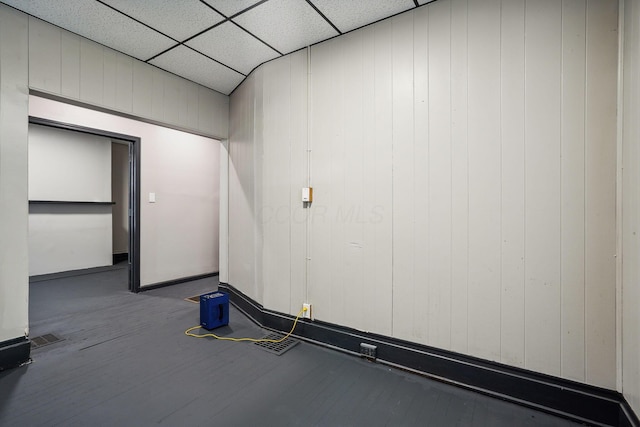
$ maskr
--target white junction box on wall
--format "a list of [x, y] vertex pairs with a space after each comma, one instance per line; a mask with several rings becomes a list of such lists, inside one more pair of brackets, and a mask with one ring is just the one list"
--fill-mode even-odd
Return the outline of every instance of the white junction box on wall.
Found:
[[302, 188], [302, 202], [312, 202], [313, 200], [313, 188], [309, 187], [304, 187], [306, 188]]

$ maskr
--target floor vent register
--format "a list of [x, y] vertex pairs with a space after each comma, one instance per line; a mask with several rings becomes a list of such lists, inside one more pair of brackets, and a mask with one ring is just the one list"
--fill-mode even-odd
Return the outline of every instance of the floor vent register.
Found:
[[[299, 343], [299, 340], [288, 338], [283, 341], [278, 343], [268, 342], [259, 342], [253, 343], [268, 352], [278, 355], [281, 355]], [[283, 336], [275, 333], [270, 333], [260, 339], [276, 340], [280, 340]]]

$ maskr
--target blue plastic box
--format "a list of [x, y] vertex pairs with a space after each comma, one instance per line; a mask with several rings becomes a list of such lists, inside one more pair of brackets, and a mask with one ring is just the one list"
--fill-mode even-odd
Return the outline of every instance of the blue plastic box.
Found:
[[228, 325], [229, 321], [229, 295], [219, 291], [208, 293], [200, 296], [200, 321], [203, 328], [210, 330], [223, 326]]

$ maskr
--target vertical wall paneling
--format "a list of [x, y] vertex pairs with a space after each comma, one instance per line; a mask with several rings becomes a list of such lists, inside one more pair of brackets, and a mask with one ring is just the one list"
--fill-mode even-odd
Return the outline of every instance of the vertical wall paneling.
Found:
[[31, 17], [29, 19], [29, 38], [30, 42], [29, 55], [29, 78], [30, 86], [45, 91], [57, 93], [61, 92], [61, 30], [38, 19]]
[[524, 366], [524, 265], [525, 261], [524, 240], [524, 208], [525, 204], [524, 183], [524, 107], [525, 103], [524, 84], [525, 79], [524, 68], [524, 51], [525, 29], [524, 22], [525, 0], [502, 2], [501, 37], [501, 162], [502, 166], [501, 199], [501, 310], [501, 361], [516, 366]]
[[[177, 123], [182, 127], [186, 127], [188, 123], [188, 106], [190, 102], [188, 88], [190, 82], [183, 79], [179, 79], [178, 86], [178, 112]], [[165, 100], [166, 103], [168, 100]]]
[[[199, 87], [196, 83], [186, 82], [186, 96], [188, 100], [187, 106], [187, 110], [186, 115], [187, 115], [186, 124], [187, 128], [198, 129], [199, 113], [198, 97]], [[228, 105], [227, 106], [227, 123], [226, 125], [228, 129]], [[228, 103], [228, 99], [225, 101]], [[218, 129], [217, 125], [215, 128]], [[216, 114], [214, 111], [214, 115]]]
[[253, 226], [255, 221], [254, 210], [254, 178], [253, 155], [254, 119], [254, 84], [255, 76], [251, 75], [234, 93], [234, 101], [230, 105], [230, 125], [231, 129], [229, 143], [229, 245], [228, 249], [229, 263], [229, 282], [249, 296], [260, 302], [260, 294], [255, 286], [255, 252]]
[[451, 0], [451, 166], [452, 170], [451, 195], [452, 199], [451, 207], [452, 211], [451, 250], [452, 261], [451, 280], [451, 349], [458, 352], [467, 353], [467, 348], [468, 260], [468, 179], [467, 112], [467, 100], [468, 96], [467, 85], [468, 74], [467, 67], [467, 0]]
[[103, 54], [103, 94], [102, 105], [112, 109], [115, 108], [117, 96], [117, 52], [109, 49], [104, 49]]
[[585, 314], [584, 310], [585, 262], [585, 145], [585, 87], [586, 71], [585, 67], [586, 55], [585, 37], [586, 21], [586, 0], [563, 0], [562, 5], [562, 96], [561, 189], [562, 195], [561, 218], [561, 293], [562, 373], [565, 377], [580, 381], [585, 380]]
[[297, 314], [306, 297], [307, 215], [309, 215], [309, 209], [303, 209], [301, 199], [301, 188], [307, 186], [308, 176], [307, 153], [307, 142], [308, 134], [307, 130], [308, 109], [307, 97], [308, 67], [308, 50], [302, 50], [290, 55], [290, 107], [289, 111], [291, 128], [289, 144], [290, 150], [290, 181], [285, 184], [289, 186], [289, 202], [291, 207], [289, 222], [290, 268], [290, 297], [291, 314]]
[[640, 299], [640, 267], [637, 260], [640, 255], [640, 132], [640, 122], [636, 119], [640, 113], [640, 79], [637, 72], [640, 67], [640, 0], [625, 0], [624, 2], [623, 103], [622, 138], [622, 183], [622, 228], [622, 308], [622, 354], [622, 392], [636, 414], [640, 414], [640, 311], [638, 307]]
[[[330, 141], [332, 148], [331, 182], [332, 204], [330, 211], [336, 215], [332, 225], [331, 236], [333, 242], [332, 261], [334, 268], [334, 275], [331, 292], [334, 300], [333, 317], [342, 322], [353, 324], [357, 319], [351, 309], [357, 290], [362, 283], [353, 273], [358, 270], [359, 258], [362, 251], [361, 237], [358, 232], [357, 211], [361, 204], [362, 193], [356, 190], [354, 179], [362, 167], [354, 151], [353, 146], [361, 143], [351, 138], [360, 138], [354, 132], [362, 122], [362, 108], [358, 101], [360, 89], [359, 84], [355, 83], [355, 77], [362, 72], [357, 68], [362, 54], [357, 45], [361, 35], [352, 33], [336, 46], [336, 61], [333, 61], [334, 82], [340, 95], [334, 104], [337, 114], [335, 132]], [[336, 297], [342, 293], [341, 301], [336, 301]]]
[[[61, 95], [76, 99], [80, 99], [80, 36], [64, 31], [60, 30], [61, 46]], [[35, 65], [32, 61], [30, 65]]]
[[151, 117], [153, 109], [152, 106], [154, 85], [153, 84], [153, 71], [154, 67], [138, 61], [133, 61], [132, 94], [132, 113], [144, 117]]
[[223, 283], [229, 283], [229, 192], [229, 140], [223, 140], [220, 144], [220, 205], [219, 250], [219, 281]]
[[393, 248], [392, 244], [393, 232], [393, 156], [392, 131], [393, 91], [392, 68], [392, 20], [386, 20], [374, 25], [373, 46], [374, 51], [371, 59], [373, 63], [373, 115], [366, 119], [374, 133], [370, 142], [373, 147], [373, 163], [368, 171], [372, 176], [374, 194], [373, 201], [374, 205], [369, 225], [375, 228], [375, 258], [365, 265], [373, 265], [375, 280], [370, 293], [374, 300], [367, 308], [369, 318], [373, 324], [372, 331], [387, 335], [392, 335], [393, 313], [393, 305], [389, 303], [393, 295]]
[[198, 85], [198, 90], [208, 94], [207, 98], [206, 110], [211, 112], [211, 126], [215, 133], [224, 136], [228, 135], [229, 123], [229, 96], [213, 91]]
[[229, 115], [228, 96], [219, 93], [137, 60], [33, 17], [29, 17], [30, 38], [29, 43], [29, 84], [31, 88], [117, 111], [207, 134], [219, 138], [227, 138]]
[[17, 12], [6, 6], [0, 5], [0, 96], [0, 242], [0, 258], [1, 262], [0, 275], [0, 342], [21, 338], [28, 334], [28, 305], [29, 298], [28, 275], [28, 172], [27, 136], [28, 94], [28, 41], [29, 33], [27, 16]]
[[[167, 77], [161, 70], [155, 67], [151, 67], [151, 74], [152, 89], [151, 94], [151, 118], [155, 120], [162, 121], [164, 118], [164, 102], [166, 98], [165, 95], [165, 80]], [[199, 120], [199, 125], [202, 123]]]
[[[451, 345], [451, 317], [452, 223], [452, 167], [451, 130], [451, 2], [442, 2], [433, 5], [429, 10], [428, 31], [429, 55], [428, 66], [429, 92], [428, 133], [428, 207], [428, 272], [429, 294], [428, 300], [429, 326], [429, 344], [448, 349]], [[416, 165], [416, 176], [420, 169], [424, 170], [424, 165]], [[418, 140], [416, 134], [416, 147], [423, 142]]]
[[[291, 262], [290, 239], [290, 221], [292, 210], [289, 185], [291, 179], [290, 146], [291, 141], [290, 130], [290, 56], [286, 60], [271, 62], [263, 67], [264, 108], [263, 131], [262, 178], [258, 192], [263, 195], [262, 204], [257, 206], [261, 210], [262, 228], [264, 237], [262, 251], [263, 256], [264, 304], [281, 312], [289, 313], [291, 309], [290, 304], [290, 266]], [[271, 108], [276, 105], [280, 107]]]
[[198, 85], [198, 108], [199, 114], [198, 125], [198, 129], [204, 132], [218, 133], [223, 136], [228, 135], [229, 117], [229, 97], [213, 91]]
[[104, 55], [103, 53], [104, 47], [87, 39], [82, 38], [80, 41], [80, 100], [97, 105], [103, 105], [103, 97], [104, 89], [103, 84], [104, 74], [103, 59]]
[[163, 76], [164, 84], [164, 97], [162, 101], [163, 111], [162, 115], [163, 121], [175, 125], [179, 125], [180, 121], [180, 111], [184, 107], [186, 111], [181, 94], [181, 79], [173, 75], [169, 75], [167, 76]]
[[[413, 286], [417, 280], [425, 280], [415, 277], [414, 264], [427, 262], [425, 253], [415, 253], [415, 227], [416, 215], [425, 215], [415, 211], [414, 196], [416, 192], [414, 152], [413, 72], [413, 24], [414, 12], [398, 15], [392, 18], [392, 59], [393, 97], [392, 101], [393, 175], [393, 333], [396, 337], [426, 343], [426, 325], [421, 325], [425, 333], [414, 337], [414, 327], [415, 313], [423, 314], [428, 303], [426, 299], [426, 288]], [[418, 191], [423, 191], [423, 186], [418, 183], [419, 187]]]
[[333, 272], [332, 255], [332, 243], [330, 212], [333, 202], [333, 194], [331, 190], [332, 148], [330, 142], [333, 138], [334, 130], [338, 119], [334, 105], [332, 87], [333, 81], [331, 56], [333, 52], [332, 41], [311, 47], [311, 119], [309, 125], [312, 144], [311, 174], [314, 191], [314, 201], [309, 211], [310, 217], [310, 256], [308, 292], [309, 302], [313, 304], [314, 316], [318, 319], [329, 321], [331, 317]]
[[[310, 70], [306, 70], [302, 51], [261, 66], [232, 95], [233, 109], [230, 178], [230, 230], [255, 229], [254, 243], [264, 252], [251, 258], [258, 290], [263, 276], [266, 307], [295, 312], [307, 281], [294, 279], [303, 275], [305, 229], [294, 220], [299, 190], [306, 178], [296, 157], [304, 157], [304, 117], [308, 114], [314, 202], [309, 212], [310, 256], [307, 295], [316, 319], [447, 349], [532, 370], [608, 387], [614, 377], [614, 260], [615, 100], [616, 4], [602, 0], [440, 0], [311, 47]], [[273, 201], [288, 206], [292, 219], [284, 226], [249, 221]], [[250, 254], [230, 250], [231, 285]], [[307, 110], [300, 94], [306, 71], [311, 75]], [[251, 134], [240, 122], [240, 111], [255, 115]], [[290, 276], [273, 282], [276, 266]], [[253, 150], [242, 150], [236, 139], [253, 145]], [[255, 200], [253, 209], [238, 201]], [[255, 153], [250, 163], [242, 156]], [[247, 285], [237, 276], [241, 290]], [[281, 253], [267, 254], [276, 247]]]
[[362, 294], [366, 291], [363, 274], [364, 256], [367, 250], [364, 245], [364, 234], [365, 224], [367, 220], [363, 196], [364, 188], [364, 178], [363, 153], [365, 149], [365, 143], [362, 132], [364, 119], [362, 99], [364, 89], [362, 80], [363, 72], [363, 32], [352, 32], [345, 37], [342, 43], [344, 47], [343, 53], [344, 59], [341, 71], [344, 87], [344, 97], [342, 103], [344, 109], [342, 113], [342, 130], [344, 157], [344, 199], [342, 206], [346, 206], [346, 213], [343, 217], [344, 221], [344, 233], [341, 237], [344, 247], [344, 269], [343, 280], [350, 286], [343, 286], [344, 299], [347, 303], [344, 309], [344, 322], [352, 324], [359, 329], [365, 327], [361, 312], [353, 309]]
[[561, 2], [551, 1], [527, 2], [525, 47], [526, 51], [525, 112], [525, 228], [525, 299], [525, 346], [526, 368], [555, 375], [560, 375], [560, 194], [561, 78], [561, 49], [562, 45], [561, 20]]
[[[436, 307], [440, 306], [439, 294], [432, 292], [433, 286], [438, 292], [442, 284], [437, 280], [433, 284], [430, 269], [433, 263], [430, 252], [431, 245], [429, 221], [431, 213], [430, 197], [431, 193], [431, 170], [432, 162], [429, 153], [431, 138], [430, 132], [431, 110], [430, 84], [433, 80], [430, 74], [431, 56], [431, 32], [436, 43], [446, 37], [437, 21], [438, 17], [437, 12], [433, 31], [429, 20], [433, 10], [429, 8], [421, 8], [414, 11], [413, 40], [413, 76], [414, 82], [413, 105], [413, 130], [414, 136], [412, 168], [414, 172], [413, 187], [405, 190], [413, 200], [414, 221], [413, 226], [413, 252], [417, 257], [413, 262], [413, 277], [418, 281], [423, 282], [421, 286], [414, 286], [415, 307], [414, 308], [411, 334], [413, 338], [424, 343], [428, 342], [432, 327], [431, 320], [437, 326], [437, 318], [439, 311]], [[434, 65], [441, 68], [448, 65], [441, 62]]]
[[469, 276], [468, 293], [469, 350], [472, 354], [492, 360], [500, 359], [501, 263], [501, 214], [500, 210], [501, 200], [500, 91], [500, 1], [469, 2], [468, 19], [468, 123], [469, 187]]
[[375, 132], [375, 75], [376, 29], [373, 25], [363, 30], [360, 38], [362, 52], [361, 61], [361, 85], [360, 89], [362, 117], [360, 133], [361, 144], [362, 178], [362, 192], [364, 220], [362, 239], [362, 256], [361, 273], [362, 281], [360, 291], [363, 310], [359, 310], [358, 317], [358, 323], [361, 329], [371, 331], [378, 329], [378, 324], [385, 320], [376, 317], [375, 308], [377, 295], [381, 287], [385, 286], [377, 272], [377, 253], [379, 246], [379, 231], [380, 220], [376, 213], [377, 209], [376, 194], [379, 190], [375, 184], [377, 148], [375, 143], [377, 136]]
[[[131, 113], [133, 110], [133, 66], [135, 61], [130, 57], [120, 53], [118, 53], [116, 59], [116, 92], [115, 109], [122, 111]], [[197, 126], [190, 126], [185, 126], [193, 129]], [[191, 101], [193, 103], [193, 97]]]
[[588, 2], [586, 31], [587, 60], [585, 154], [585, 178], [586, 196], [585, 200], [586, 248], [586, 283], [585, 287], [586, 331], [585, 342], [586, 348], [587, 382], [615, 389], [616, 379], [615, 272], [616, 228], [615, 224], [616, 166], [616, 141], [615, 134], [617, 99], [616, 95], [617, 63], [617, 3], [604, 0], [593, 0]]
[[329, 290], [332, 297], [331, 318], [338, 322], [344, 322], [347, 308], [351, 305], [345, 301], [345, 286], [347, 281], [345, 276], [348, 270], [347, 262], [347, 245], [345, 234], [352, 220], [349, 210], [353, 208], [353, 204], [349, 204], [350, 196], [346, 190], [347, 169], [351, 166], [347, 164], [346, 151], [348, 142], [345, 137], [345, 126], [349, 125], [347, 116], [350, 112], [346, 108], [346, 99], [350, 94], [350, 89], [345, 82], [348, 63], [345, 43], [341, 42], [335, 45], [333, 53], [335, 60], [330, 61], [333, 77], [333, 83], [338, 95], [333, 97], [334, 103], [332, 107], [335, 111], [335, 116], [332, 120], [325, 123], [334, 129], [327, 142], [331, 152], [329, 187], [331, 194], [331, 203], [328, 210], [331, 222], [330, 235], [332, 244], [331, 248], [330, 263], [332, 267], [332, 275]]
[[[264, 232], [262, 216], [264, 212], [261, 209], [265, 200], [264, 198], [262, 182], [259, 181], [254, 184], [253, 203], [256, 221], [254, 222], [253, 237], [255, 255], [254, 262], [254, 281], [259, 301], [264, 301], [264, 277], [263, 273], [264, 263]], [[253, 151], [253, 176], [260, 178], [264, 176], [263, 172], [265, 167], [264, 162], [264, 113], [265, 109], [264, 100], [264, 70], [260, 70], [256, 73], [255, 80], [255, 108], [253, 120], [254, 134], [254, 143], [251, 148]]]

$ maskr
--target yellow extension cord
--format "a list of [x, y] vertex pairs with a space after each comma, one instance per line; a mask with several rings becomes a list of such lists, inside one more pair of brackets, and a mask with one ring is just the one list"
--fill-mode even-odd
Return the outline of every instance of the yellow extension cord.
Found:
[[221, 337], [212, 333], [202, 334], [195, 334], [190, 332], [201, 327], [200, 325], [196, 326], [190, 328], [185, 331], [185, 335], [193, 337], [198, 338], [212, 337], [219, 340], [224, 340], [228, 341], [241, 342], [245, 341], [257, 343], [258, 342], [263, 342], [278, 343], [282, 342], [290, 336], [293, 332], [301, 315], [307, 308], [302, 308], [295, 318], [293, 326], [289, 333], [282, 338], [277, 340], [269, 339], [240, 338], [226, 337]]

